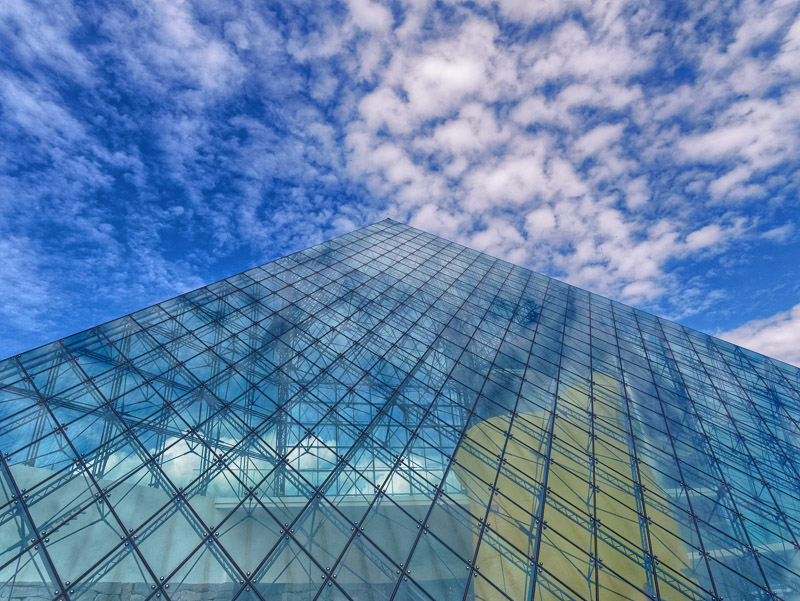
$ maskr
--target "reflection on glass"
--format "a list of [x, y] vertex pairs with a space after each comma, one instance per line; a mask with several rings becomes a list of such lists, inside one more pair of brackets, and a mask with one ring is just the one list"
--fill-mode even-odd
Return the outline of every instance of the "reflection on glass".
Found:
[[600, 599], [800, 599], [799, 370], [397, 223], [387, 220], [0, 363], [0, 599], [148, 600], [393, 600], [460, 601]]

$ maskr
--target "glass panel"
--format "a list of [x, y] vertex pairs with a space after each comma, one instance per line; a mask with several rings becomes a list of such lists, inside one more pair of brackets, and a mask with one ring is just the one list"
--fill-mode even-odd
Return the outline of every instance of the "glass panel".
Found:
[[292, 600], [488, 600], [645, 599], [794, 599], [800, 586], [800, 370], [392, 221], [386, 220], [0, 363], [0, 599], [58, 599], [64, 584], [71, 599]]
[[313, 598], [317, 591], [324, 583], [324, 579], [329, 578], [328, 574], [303, 551], [289, 536], [285, 536], [278, 548], [271, 553], [253, 579], [255, 589], [266, 599], [274, 599], [282, 601], [293, 601], [299, 598]]
[[376, 601], [388, 601], [395, 587], [396, 580], [400, 578], [401, 568], [387, 559], [385, 555], [374, 545], [369, 542], [366, 537], [359, 534], [348, 547], [340, 564], [336, 568], [335, 575], [335, 581], [352, 599], [368, 599]]
[[30, 549], [0, 568], [0, 599], [51, 599], [62, 593], [56, 579], [55, 575], [40, 546], [38, 549]]
[[56, 570], [65, 580], [75, 581], [120, 543], [123, 531], [110, 510], [102, 494], [97, 492], [88, 504], [71, 513], [69, 520], [53, 531], [47, 530], [47, 549]]
[[232, 599], [238, 591], [244, 588], [243, 575], [224, 555], [213, 537], [205, 542], [200, 549], [183, 561], [172, 576], [164, 579], [163, 590], [170, 599], [177, 601], [188, 601], [200, 598], [221, 599]]
[[406, 574], [413, 579], [434, 599], [445, 599], [462, 598], [469, 579], [468, 565], [434, 537], [423, 530], [406, 569]]
[[255, 497], [251, 496], [246, 499], [231, 512], [214, 531], [219, 543], [229, 554], [242, 571], [253, 572], [282, 537], [282, 529], [269, 512]]
[[144, 599], [151, 594], [157, 584], [151, 577], [143, 563], [134, 550], [132, 543], [128, 541], [126, 545], [124, 541], [108, 556], [103, 559], [95, 568], [75, 582], [71, 582], [67, 585], [69, 594], [71, 599], [103, 599], [109, 601], [126, 601], [140, 596]]
[[137, 545], [147, 563], [159, 578], [166, 577], [182, 563], [208, 536], [209, 530], [190, 509], [185, 501], [178, 498], [137, 531]]

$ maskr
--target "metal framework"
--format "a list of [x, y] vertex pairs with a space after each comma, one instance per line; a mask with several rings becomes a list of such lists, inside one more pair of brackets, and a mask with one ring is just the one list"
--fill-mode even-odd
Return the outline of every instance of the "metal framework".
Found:
[[0, 363], [0, 599], [119, 600], [261, 599], [441, 601], [548, 599], [800, 599], [800, 474], [798, 470], [800, 370], [392, 221], [386, 220]]

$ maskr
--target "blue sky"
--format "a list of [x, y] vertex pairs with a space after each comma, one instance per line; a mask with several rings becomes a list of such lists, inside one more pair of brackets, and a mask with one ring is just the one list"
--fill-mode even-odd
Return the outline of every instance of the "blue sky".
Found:
[[777, 357], [800, 365], [800, 2], [530, 0], [283, 2], [158, 0], [96, 3], [0, 1], [0, 356], [11, 355], [388, 216]]

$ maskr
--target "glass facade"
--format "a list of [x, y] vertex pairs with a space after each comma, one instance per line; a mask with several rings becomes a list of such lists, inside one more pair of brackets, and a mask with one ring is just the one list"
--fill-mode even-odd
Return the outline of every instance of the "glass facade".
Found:
[[800, 370], [744, 349], [392, 221], [386, 220], [0, 363], [0, 600], [65, 600], [424, 601], [616, 599], [800, 600]]

